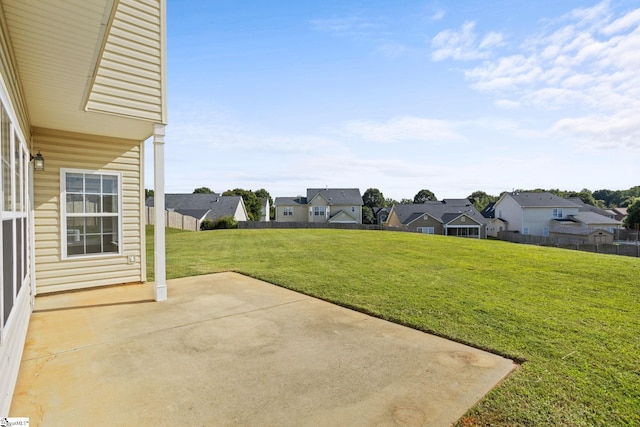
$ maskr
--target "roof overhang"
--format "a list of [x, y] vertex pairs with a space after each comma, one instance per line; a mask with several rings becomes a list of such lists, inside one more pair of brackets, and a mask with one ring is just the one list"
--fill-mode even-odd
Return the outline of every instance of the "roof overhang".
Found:
[[[45, 128], [104, 136], [143, 140], [152, 135], [155, 123], [165, 123], [164, 44], [164, 0], [158, 0], [156, 8], [131, 0], [0, 0], [8, 37], [29, 125], [35, 128]], [[140, 52], [133, 36], [140, 28], [131, 28], [130, 32], [119, 30], [114, 22], [126, 24], [127, 20], [140, 19], [140, 15], [145, 26], [144, 18], [151, 16], [156, 20], [157, 34], [150, 30], [148, 39], [157, 44], [156, 52], [149, 48], [157, 73], [149, 74], [149, 79], [139, 78], [142, 72], [136, 64], [137, 58], [130, 52]], [[138, 112], [148, 107], [135, 99], [147, 95], [150, 104], [160, 104], [158, 115], [145, 117]], [[157, 99], [138, 88], [150, 81], [159, 86]], [[108, 78], [132, 65], [129, 82], [119, 76]], [[122, 58], [110, 51], [117, 52], [117, 36], [125, 47], [121, 48]], [[137, 110], [123, 108], [136, 102]], [[122, 67], [109, 67], [115, 61], [119, 61]], [[131, 59], [122, 62], [126, 56]], [[106, 92], [104, 82], [108, 84]]]

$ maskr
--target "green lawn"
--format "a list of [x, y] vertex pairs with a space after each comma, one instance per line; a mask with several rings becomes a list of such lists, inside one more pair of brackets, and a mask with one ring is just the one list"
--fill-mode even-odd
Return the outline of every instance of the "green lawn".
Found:
[[[523, 361], [523, 365], [477, 405], [460, 421], [460, 425], [550, 425], [589, 426], [640, 425], [640, 259], [498, 242], [394, 232], [331, 230], [221, 230], [195, 233], [167, 229], [167, 277], [172, 278], [232, 270], [400, 323]], [[153, 274], [152, 231], [148, 228], [148, 273]]]

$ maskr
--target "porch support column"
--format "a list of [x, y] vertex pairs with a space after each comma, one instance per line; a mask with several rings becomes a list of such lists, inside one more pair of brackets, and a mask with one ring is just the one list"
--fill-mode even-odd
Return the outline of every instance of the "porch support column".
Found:
[[154, 217], [155, 221], [154, 230], [154, 267], [155, 285], [154, 289], [155, 301], [165, 301], [167, 297], [166, 272], [165, 243], [165, 194], [164, 169], [165, 125], [155, 124], [153, 137], [154, 155]]

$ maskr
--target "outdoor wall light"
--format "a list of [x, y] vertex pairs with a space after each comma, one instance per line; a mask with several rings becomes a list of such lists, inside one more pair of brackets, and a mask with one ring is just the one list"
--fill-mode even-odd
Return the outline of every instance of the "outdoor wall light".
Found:
[[37, 171], [44, 171], [45, 169], [45, 160], [39, 150], [35, 158], [32, 154], [30, 158], [30, 159], [34, 161], [34, 169]]

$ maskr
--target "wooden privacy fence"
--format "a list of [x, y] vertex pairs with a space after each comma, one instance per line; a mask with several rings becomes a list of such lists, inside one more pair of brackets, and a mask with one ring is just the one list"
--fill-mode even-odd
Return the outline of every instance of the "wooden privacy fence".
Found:
[[377, 230], [381, 230], [386, 229], [380, 225], [344, 223], [320, 223], [298, 222], [281, 222], [271, 221], [267, 222], [251, 221], [244, 221], [242, 222], [238, 222], [238, 229], [290, 229], [303, 228], [307, 229], [311, 228], [316, 229], [322, 228], [323, 229], [330, 228], [334, 229]]
[[525, 235], [519, 233], [502, 231], [498, 233], [498, 239], [515, 243], [529, 244], [543, 246], [547, 246], [605, 254], [640, 257], [640, 245], [635, 242], [618, 241], [612, 244], [606, 244], [586, 243], [578, 240], [572, 241], [572, 239]]
[[[165, 211], [165, 223], [166, 227], [192, 231], [200, 231], [200, 221], [193, 217], [182, 215], [176, 212], [169, 211]], [[155, 207], [146, 207], [146, 225], [154, 225], [155, 221]]]

